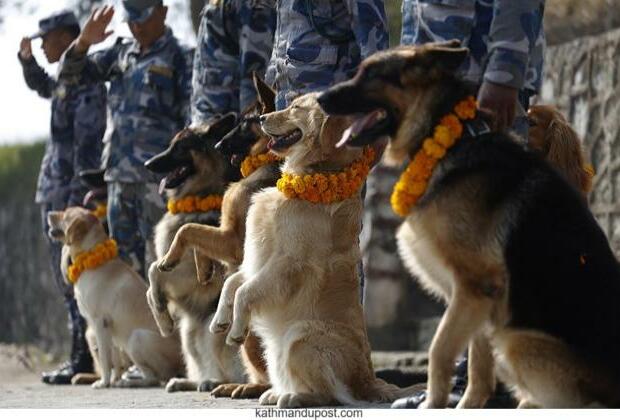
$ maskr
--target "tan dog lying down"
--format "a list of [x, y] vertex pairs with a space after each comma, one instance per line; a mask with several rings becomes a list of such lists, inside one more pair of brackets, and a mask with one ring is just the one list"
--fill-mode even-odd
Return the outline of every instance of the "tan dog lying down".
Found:
[[[177, 339], [161, 337], [147, 304], [146, 295], [146, 285], [136, 272], [120, 259], [116, 257], [93, 269], [83, 271], [74, 286], [75, 297], [80, 311], [95, 333], [99, 360], [101, 368], [101, 379], [93, 384], [93, 388], [103, 388], [111, 385], [129, 387], [159, 386], [161, 381], [167, 380], [181, 372], [182, 368], [181, 353]], [[63, 242], [68, 248], [74, 262], [79, 254], [90, 250], [108, 239], [100, 222], [89, 210], [73, 206], [65, 211], [49, 212], [48, 217], [51, 238]], [[117, 368], [122, 364], [115, 346], [122, 350], [143, 373], [143, 379], [120, 378], [122, 372]]]
[[[272, 388], [260, 397], [260, 404], [287, 407], [317, 406], [342, 403], [351, 404], [361, 401], [388, 401], [409, 393], [374, 377], [360, 296], [357, 267], [360, 256], [358, 237], [361, 225], [362, 205], [359, 190], [350, 198], [330, 204], [316, 204], [298, 199], [288, 199], [276, 188], [272, 187], [255, 194], [248, 213], [243, 262], [238, 272], [227, 279], [219, 306], [211, 326], [213, 332], [224, 332], [230, 327], [227, 340], [230, 344], [242, 343], [251, 322], [252, 329], [263, 341]], [[336, 150], [335, 146], [347, 123], [341, 118], [327, 119], [319, 107], [314, 93], [297, 98], [288, 109], [261, 116], [263, 130], [274, 138], [270, 143], [271, 150], [287, 159], [282, 170], [289, 173], [340, 172], [362, 156], [362, 150], [345, 148]]]

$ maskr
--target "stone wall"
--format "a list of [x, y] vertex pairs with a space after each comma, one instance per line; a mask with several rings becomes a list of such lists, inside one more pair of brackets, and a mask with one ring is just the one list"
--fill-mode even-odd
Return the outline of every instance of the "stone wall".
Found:
[[[582, 139], [587, 156], [594, 166], [596, 173], [593, 190], [589, 197], [592, 210], [611, 242], [613, 248], [620, 258], [620, 31], [616, 30], [599, 36], [582, 38], [572, 42], [548, 49], [546, 57], [546, 77], [539, 102], [557, 105], [568, 117]], [[400, 171], [379, 166], [370, 176], [367, 200], [366, 229], [363, 243], [367, 278], [366, 315], [373, 348], [397, 350], [425, 350], [444, 307], [428, 299], [403, 268], [396, 251], [394, 233], [401, 220], [392, 211], [389, 205], [389, 196]]]

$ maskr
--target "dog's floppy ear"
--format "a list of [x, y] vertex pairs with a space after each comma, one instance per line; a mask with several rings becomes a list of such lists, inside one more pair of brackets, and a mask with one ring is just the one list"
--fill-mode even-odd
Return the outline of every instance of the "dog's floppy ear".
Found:
[[571, 184], [585, 195], [589, 192], [592, 186], [592, 173], [587, 170], [585, 166], [585, 161], [580, 140], [576, 132], [564, 118], [560, 114], [555, 113], [553, 118], [547, 129], [545, 140], [549, 148], [546, 158], [552, 165], [556, 167]]
[[77, 244], [82, 241], [90, 229], [94, 224], [99, 223], [98, 219], [94, 215], [89, 212], [89, 213], [82, 214], [76, 217], [67, 228], [65, 232], [65, 241], [67, 245]]
[[254, 70], [253, 75], [253, 81], [257, 94], [257, 99], [262, 108], [261, 113], [262, 114], [270, 113], [275, 111], [275, 100], [276, 94], [274, 90], [268, 85], [264, 81]]

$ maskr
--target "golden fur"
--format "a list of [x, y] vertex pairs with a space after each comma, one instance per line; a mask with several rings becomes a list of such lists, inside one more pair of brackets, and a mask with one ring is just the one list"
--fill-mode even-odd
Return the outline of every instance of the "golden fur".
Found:
[[[268, 188], [254, 195], [248, 214], [243, 263], [238, 272], [227, 279], [217, 313], [210, 327], [213, 332], [228, 332], [227, 340], [230, 344], [241, 343], [250, 327], [262, 340], [272, 387], [261, 396], [260, 403], [285, 408], [351, 403], [362, 401], [389, 401], [406, 392], [375, 378], [370, 357], [370, 351], [361, 304], [357, 267], [360, 257], [358, 238], [361, 225], [361, 195], [329, 205], [312, 204], [304, 201], [287, 199], [275, 188]], [[278, 154], [287, 157], [282, 170], [298, 173], [339, 171], [361, 156], [361, 150], [345, 148], [335, 150], [335, 145], [347, 124], [346, 120], [339, 118], [327, 118], [316, 103], [316, 93], [296, 98], [287, 110], [263, 115], [262, 129], [273, 137], [279, 137], [300, 129], [302, 135], [299, 141], [286, 149], [274, 149]]]
[[[165, 338], [160, 336], [147, 304], [145, 283], [135, 271], [117, 257], [95, 269], [84, 271], [74, 287], [75, 298], [81, 313], [95, 333], [97, 354], [101, 370], [101, 379], [93, 383], [93, 388], [105, 388], [111, 385], [125, 387], [155, 386], [183, 371], [178, 341], [175, 337]], [[64, 211], [50, 212], [48, 216], [51, 237], [64, 243], [73, 259], [80, 253], [90, 249], [108, 238], [101, 223], [86, 209], [74, 207]], [[126, 364], [123, 360], [122, 352], [128, 356], [144, 375], [142, 379], [120, 378]]]

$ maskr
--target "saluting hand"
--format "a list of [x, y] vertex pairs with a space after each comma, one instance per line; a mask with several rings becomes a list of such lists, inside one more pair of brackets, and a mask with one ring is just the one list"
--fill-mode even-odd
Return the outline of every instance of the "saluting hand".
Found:
[[80, 52], [85, 52], [91, 46], [102, 42], [110, 36], [114, 32], [111, 30], [106, 30], [114, 15], [114, 7], [110, 5], [107, 5], [101, 8], [95, 8], [85, 24], [76, 44], [76, 49]]
[[21, 41], [20, 42], [20, 47], [19, 54], [22, 60], [29, 60], [32, 56], [32, 52], [31, 39], [28, 37], [23, 37]]

